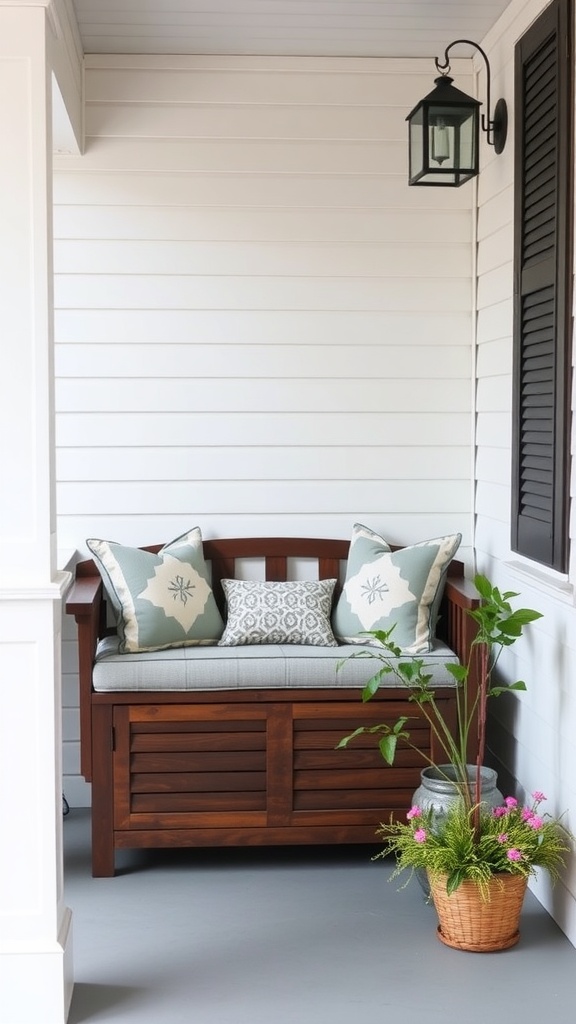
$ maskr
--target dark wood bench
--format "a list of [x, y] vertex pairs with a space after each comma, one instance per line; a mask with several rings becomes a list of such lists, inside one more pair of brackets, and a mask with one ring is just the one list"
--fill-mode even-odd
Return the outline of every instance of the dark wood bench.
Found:
[[[92, 673], [98, 639], [108, 633], [103, 586], [93, 560], [79, 561], [65, 610], [76, 617], [79, 647], [81, 772], [92, 785], [92, 854], [94, 876], [114, 875], [116, 849], [221, 845], [369, 843], [375, 840], [375, 828], [393, 813], [405, 813], [425, 762], [407, 746], [399, 752], [394, 767], [386, 767], [372, 739], [364, 737], [344, 751], [335, 749], [339, 740], [357, 726], [419, 714], [403, 688], [382, 688], [374, 700], [363, 705], [358, 687], [205, 691], [94, 692]], [[224, 604], [220, 579], [235, 577], [237, 559], [264, 559], [266, 580], [289, 580], [292, 560], [315, 559], [318, 578], [341, 578], [350, 542], [330, 539], [253, 538], [204, 540], [204, 555], [211, 568], [213, 591], [222, 609]], [[476, 627], [466, 612], [477, 605], [476, 589], [464, 579], [462, 562], [451, 562], [437, 633], [464, 662]], [[410, 725], [422, 752], [439, 757], [425, 720]], [[437, 691], [446, 718], [455, 720], [455, 691], [448, 686]], [[159, 545], [144, 550], [159, 551]]]

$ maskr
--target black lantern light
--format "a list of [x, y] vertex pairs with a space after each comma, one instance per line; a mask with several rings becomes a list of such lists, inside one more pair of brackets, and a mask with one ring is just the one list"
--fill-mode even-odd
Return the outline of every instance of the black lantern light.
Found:
[[496, 105], [494, 118], [490, 120], [490, 68], [487, 56], [479, 45], [469, 40], [455, 40], [446, 48], [443, 62], [435, 58], [436, 69], [441, 73], [435, 80], [435, 88], [417, 104], [406, 119], [409, 123], [409, 185], [448, 186], [457, 187], [478, 174], [479, 154], [480, 101], [467, 95], [453, 86], [453, 80], [449, 75], [450, 68], [448, 54], [453, 45], [464, 44], [475, 47], [482, 55], [486, 63], [487, 79], [487, 115], [482, 114], [481, 127], [489, 143], [499, 155], [504, 149], [507, 130], [507, 110], [505, 101], [501, 98]]

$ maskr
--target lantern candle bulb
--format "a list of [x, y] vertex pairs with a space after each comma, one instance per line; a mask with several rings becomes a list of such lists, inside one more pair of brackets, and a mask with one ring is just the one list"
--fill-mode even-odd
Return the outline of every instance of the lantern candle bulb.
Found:
[[449, 158], [450, 153], [449, 136], [448, 128], [445, 122], [440, 118], [432, 129], [432, 159], [440, 165]]

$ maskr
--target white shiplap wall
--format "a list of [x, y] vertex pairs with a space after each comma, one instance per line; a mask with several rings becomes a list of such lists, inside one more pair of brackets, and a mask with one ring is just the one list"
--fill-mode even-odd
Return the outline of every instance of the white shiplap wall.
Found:
[[[545, 791], [549, 810], [557, 814], [567, 809], [566, 824], [576, 832], [576, 644], [575, 575], [560, 577], [520, 558], [510, 550], [512, 365], [514, 44], [546, 5], [542, 0], [515, 0], [484, 44], [488, 50], [493, 72], [493, 96], [505, 95], [512, 121], [507, 147], [501, 157], [491, 156], [479, 179], [478, 254], [477, 442], [476, 542], [478, 567], [492, 577], [501, 588], [520, 593], [516, 604], [538, 609], [544, 616], [500, 663], [509, 678], [525, 679], [527, 693], [502, 699], [492, 706], [491, 743], [503, 779], [516, 779], [519, 792]], [[534, 883], [537, 894], [576, 945], [576, 861], [573, 857], [562, 883], [552, 892], [546, 876]]]
[[[462, 554], [469, 559], [471, 539], [472, 190], [408, 189], [405, 114], [433, 85], [430, 61], [338, 59], [91, 56], [86, 65], [86, 150], [84, 156], [55, 158], [55, 260], [58, 518], [60, 546], [83, 550], [86, 536], [102, 536], [133, 544], [164, 542], [197, 523], [205, 535], [304, 534], [348, 537], [354, 520], [364, 521], [400, 544], [459, 529], [464, 535]], [[78, 781], [74, 633], [68, 623], [66, 703], [68, 789], [72, 800], [84, 798]], [[460, 88], [473, 91], [469, 61], [453, 62]]]

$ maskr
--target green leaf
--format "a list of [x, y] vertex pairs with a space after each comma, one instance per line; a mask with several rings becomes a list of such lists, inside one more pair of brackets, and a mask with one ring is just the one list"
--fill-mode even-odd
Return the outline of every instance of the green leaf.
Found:
[[342, 738], [338, 743], [335, 749], [342, 749], [346, 747], [350, 741], [357, 737], [365, 732], [365, 727], [357, 727], [352, 733], [347, 736]]
[[492, 588], [490, 582], [483, 574], [477, 574], [474, 578], [474, 585], [481, 596], [486, 599], [492, 594]]
[[393, 732], [397, 735], [401, 735], [405, 738], [407, 738], [408, 734], [402, 732], [405, 724], [409, 720], [407, 716], [401, 716], [395, 724], [393, 728]]
[[398, 737], [393, 733], [381, 738], [379, 742], [379, 747], [381, 755], [388, 765], [393, 765], [397, 746]]
[[447, 890], [447, 894], [450, 895], [457, 890], [463, 880], [463, 873], [461, 869], [457, 868], [448, 875], [446, 888]]
[[465, 682], [469, 674], [469, 670], [467, 666], [461, 664], [447, 663], [445, 667], [455, 679], [457, 682], [461, 683]]
[[362, 692], [362, 698], [363, 702], [369, 701], [376, 693], [384, 676], [394, 672], [393, 666], [384, 663], [377, 672], [366, 683]]
[[362, 701], [365, 702], [369, 701], [375, 694], [379, 687], [379, 677], [374, 676], [368, 681], [363, 689], [362, 694]]
[[518, 609], [513, 613], [515, 618], [524, 625], [543, 617], [542, 613], [530, 609], [522, 608], [523, 609]]
[[501, 632], [507, 636], [513, 636], [517, 637], [521, 635], [522, 631], [522, 623], [512, 617], [511, 617], [506, 620], [501, 621], [498, 625]]
[[520, 680], [513, 683], [501, 686], [495, 686], [490, 689], [490, 696], [498, 696], [510, 690], [523, 691], [527, 690], [526, 684]]

